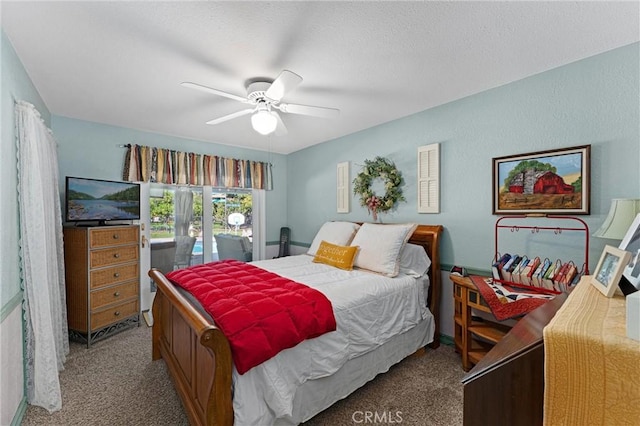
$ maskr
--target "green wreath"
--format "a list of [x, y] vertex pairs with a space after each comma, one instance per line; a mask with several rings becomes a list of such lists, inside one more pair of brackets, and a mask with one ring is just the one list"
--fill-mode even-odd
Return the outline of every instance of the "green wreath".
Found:
[[[394, 208], [397, 203], [405, 200], [400, 187], [403, 183], [402, 174], [396, 168], [394, 163], [387, 159], [378, 156], [373, 160], [366, 160], [362, 170], [356, 177], [353, 182], [354, 186], [353, 190], [355, 195], [359, 196], [360, 200], [360, 205], [366, 207], [373, 216], [374, 220], [377, 220], [377, 212], [386, 212]], [[375, 179], [383, 179], [386, 193], [382, 196], [377, 195], [371, 188], [372, 184]]]

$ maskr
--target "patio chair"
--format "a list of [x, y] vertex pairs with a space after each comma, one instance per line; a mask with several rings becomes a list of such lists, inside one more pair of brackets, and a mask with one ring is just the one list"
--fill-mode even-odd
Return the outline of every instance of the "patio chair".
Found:
[[161, 242], [151, 242], [151, 267], [159, 270], [164, 274], [165, 274], [173, 270], [176, 248], [176, 241], [163, 241]]
[[252, 261], [252, 247], [249, 238], [230, 234], [218, 234], [214, 236], [216, 241], [218, 256], [219, 260], [230, 259], [234, 259], [245, 262], [249, 262]]
[[196, 237], [184, 236], [176, 236], [176, 248], [174, 260], [174, 270], [190, 266], [191, 262], [191, 258], [194, 245], [195, 245]]

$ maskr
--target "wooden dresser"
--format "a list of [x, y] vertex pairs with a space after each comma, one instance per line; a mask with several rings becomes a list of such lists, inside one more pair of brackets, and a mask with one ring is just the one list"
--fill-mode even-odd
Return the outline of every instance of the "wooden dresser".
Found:
[[464, 426], [506, 425], [515, 426], [537, 426], [543, 424], [544, 372], [545, 364], [543, 330], [566, 300], [566, 294], [559, 294], [553, 299], [524, 316], [475, 366], [463, 379], [464, 406], [463, 421]]
[[140, 324], [139, 278], [140, 267], [139, 258], [139, 228], [136, 224], [123, 226], [65, 227], [64, 234], [65, 269], [68, 325], [70, 338], [87, 343], [87, 348], [94, 342], [123, 329]]

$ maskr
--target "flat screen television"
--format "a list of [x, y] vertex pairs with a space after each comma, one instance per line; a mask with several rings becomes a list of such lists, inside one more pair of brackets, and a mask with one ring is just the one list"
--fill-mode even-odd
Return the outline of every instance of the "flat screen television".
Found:
[[107, 221], [140, 220], [140, 187], [138, 183], [74, 177], [66, 176], [65, 206], [65, 221], [70, 222], [96, 222], [100, 225], [105, 225]]

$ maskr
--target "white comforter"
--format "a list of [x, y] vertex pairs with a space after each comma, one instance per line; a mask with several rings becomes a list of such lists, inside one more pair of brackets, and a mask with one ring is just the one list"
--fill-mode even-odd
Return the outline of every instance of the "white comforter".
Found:
[[337, 330], [303, 342], [292, 348], [282, 351], [275, 357], [241, 375], [234, 370], [234, 408], [236, 425], [261, 425], [274, 423], [274, 419], [291, 416], [296, 389], [306, 381], [331, 375], [349, 360], [374, 350], [394, 336], [408, 330], [432, 314], [426, 309], [424, 286], [424, 280], [402, 275], [393, 279], [361, 270], [345, 271], [325, 265], [312, 262], [313, 256], [299, 255], [264, 261], [255, 261], [254, 265], [315, 288], [327, 296], [332, 303], [337, 324]]

